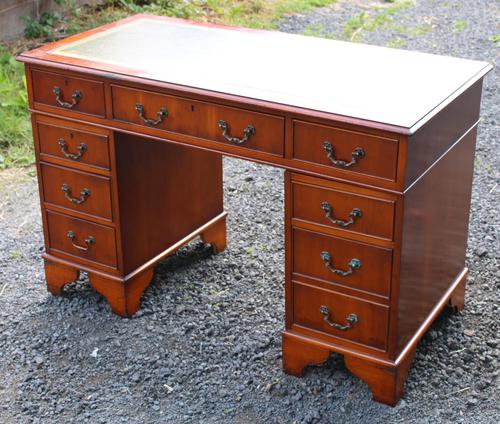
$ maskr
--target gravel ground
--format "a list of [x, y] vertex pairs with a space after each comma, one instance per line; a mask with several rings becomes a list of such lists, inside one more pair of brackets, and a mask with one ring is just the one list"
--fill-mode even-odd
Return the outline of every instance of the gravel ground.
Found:
[[[143, 297], [142, 310], [130, 320], [112, 315], [106, 302], [91, 289], [86, 278], [66, 288], [66, 295], [60, 299], [46, 294], [40, 256], [43, 246], [36, 181], [22, 169], [0, 173], [0, 423], [12, 423], [376, 423], [497, 423], [500, 419], [498, 383], [499, 203], [499, 138], [498, 70], [494, 70], [487, 78], [483, 98], [483, 118], [479, 133], [467, 260], [471, 273], [467, 290], [466, 309], [461, 313], [442, 312], [420, 344], [403, 399], [395, 409], [371, 401], [368, 386], [347, 372], [340, 357], [334, 355], [326, 366], [311, 367], [302, 380], [282, 374], [280, 333], [283, 327], [283, 171], [233, 159], [225, 159], [225, 199], [229, 217], [229, 249], [216, 257], [198, 241], [194, 241], [158, 266], [153, 283]], [[371, 31], [359, 30], [354, 36], [365, 42], [497, 62], [499, 49], [488, 37], [499, 33], [500, 10], [498, 1], [422, 0], [392, 16], [398, 27], [385, 23]], [[295, 32], [314, 31], [341, 38], [345, 21], [363, 11], [370, 17], [381, 1], [339, 1], [336, 5], [301, 16], [288, 17], [280, 24], [283, 31]]]

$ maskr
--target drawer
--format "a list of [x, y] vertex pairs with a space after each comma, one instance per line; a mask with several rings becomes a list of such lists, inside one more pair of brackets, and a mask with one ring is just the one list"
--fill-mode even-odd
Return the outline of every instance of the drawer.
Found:
[[109, 267], [116, 268], [117, 261], [116, 256], [116, 249], [115, 232], [113, 228], [100, 225], [83, 220], [56, 213], [46, 210], [48, 233], [48, 242], [50, 253], [55, 254], [60, 253], [84, 259], [88, 261], [104, 265]]
[[68, 163], [76, 162], [106, 169], [110, 169], [110, 164], [108, 140], [108, 136], [101, 134], [78, 130], [70, 127], [52, 125], [47, 123], [37, 122], [36, 126], [38, 131], [39, 149], [42, 159], [50, 161], [53, 158], [65, 159]]
[[36, 70], [32, 70], [31, 74], [33, 87], [33, 96], [34, 102], [62, 109], [103, 117], [105, 116], [104, 84], [98, 81]]
[[384, 248], [300, 229], [293, 228], [293, 272], [299, 274], [319, 279], [349, 288], [388, 297], [390, 288], [392, 264], [392, 250]]
[[386, 338], [388, 326], [389, 308], [386, 306], [312, 286], [298, 282], [293, 282], [293, 322], [304, 327], [330, 334], [340, 338], [382, 350], [386, 350]]
[[103, 218], [112, 221], [111, 191], [110, 178], [99, 176], [85, 172], [77, 171], [62, 167], [41, 163], [41, 170], [44, 200], [46, 205], [50, 204], [66, 208], [93, 216]]
[[[335, 175], [340, 172], [361, 174], [380, 178], [392, 181], [396, 181], [398, 148], [398, 140], [380, 137], [370, 134], [333, 127], [299, 121], [294, 121], [293, 146], [293, 159], [321, 166], [323, 172]], [[342, 161], [343, 163], [334, 163], [334, 161]]]
[[[113, 119], [140, 125], [211, 140], [226, 144], [260, 151], [282, 157], [284, 150], [284, 118], [255, 112], [187, 99], [164, 95], [141, 90], [112, 85]], [[218, 124], [223, 120], [227, 125], [225, 138], [223, 128]]]
[[352, 232], [392, 240], [394, 223], [394, 201], [386, 200], [336, 189], [294, 181], [292, 181], [292, 214], [295, 218], [348, 232]]

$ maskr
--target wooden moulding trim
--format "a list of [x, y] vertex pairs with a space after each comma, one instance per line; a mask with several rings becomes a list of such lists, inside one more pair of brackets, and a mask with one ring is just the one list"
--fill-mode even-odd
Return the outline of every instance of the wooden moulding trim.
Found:
[[469, 271], [467, 267], [465, 267], [456, 278], [438, 302], [432, 311], [402, 351], [395, 361], [395, 365], [398, 365], [404, 361], [407, 355], [409, 355], [423, 336], [434, 320], [445, 306], [454, 291], [467, 277]]
[[115, 274], [110, 274], [87, 266], [78, 262], [75, 262], [60, 258], [60, 257], [44, 252], [42, 255], [42, 259], [57, 263], [89, 273], [92, 273], [115, 281], [124, 282], [123, 278]]
[[471, 78], [463, 85], [459, 88], [452, 94], [439, 104], [427, 114], [424, 116], [411, 127], [408, 134], [406, 134], [410, 136], [416, 133], [419, 129], [433, 118], [447, 106], [462, 94], [468, 89], [482, 78], [493, 69], [493, 65], [489, 64]]
[[395, 363], [389, 360], [386, 360], [372, 355], [368, 353], [362, 353], [357, 350], [352, 350], [346, 347], [341, 346], [310, 338], [289, 330], [285, 330], [283, 333], [287, 336], [293, 338], [298, 339], [303, 342], [311, 344], [337, 352], [343, 355], [348, 355], [373, 362], [381, 365], [390, 367], [395, 365]]
[[411, 188], [417, 184], [420, 179], [421, 179], [446, 156], [447, 156], [449, 152], [457, 146], [462, 140], [464, 138], [473, 130], [477, 127], [481, 119], [479, 119], [461, 136], [440, 156], [421, 174], [404, 190], [403, 194], [406, 194]]
[[146, 268], [153, 266], [157, 262], [163, 259], [177, 250], [185, 244], [194, 238], [207, 230], [207, 229], [216, 224], [220, 221], [225, 220], [227, 213], [225, 211], [220, 214], [182, 239], [165, 250], [156, 256], [124, 277], [125, 282], [126, 281], [133, 278], [144, 271]]

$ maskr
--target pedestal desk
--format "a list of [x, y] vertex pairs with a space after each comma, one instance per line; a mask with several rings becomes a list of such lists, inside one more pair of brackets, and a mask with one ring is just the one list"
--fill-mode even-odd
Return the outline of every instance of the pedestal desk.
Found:
[[400, 398], [417, 343], [446, 303], [462, 309], [467, 272], [464, 266], [476, 135], [483, 77], [492, 67], [487, 63], [279, 33], [233, 28], [139, 15], [24, 53], [18, 58], [25, 63], [34, 134], [45, 242], [45, 271], [48, 290], [56, 295], [83, 270], [87, 272], [92, 286], [108, 300], [114, 313], [127, 317], [138, 311], [141, 295], [153, 277], [153, 265], [199, 234], [219, 252], [226, 247], [226, 213], [223, 208], [222, 154], [285, 168], [285, 277], [286, 323], [282, 338], [284, 372], [300, 376], [307, 365], [323, 363], [332, 351], [343, 354], [347, 369], [368, 383], [375, 400], [394, 406]]

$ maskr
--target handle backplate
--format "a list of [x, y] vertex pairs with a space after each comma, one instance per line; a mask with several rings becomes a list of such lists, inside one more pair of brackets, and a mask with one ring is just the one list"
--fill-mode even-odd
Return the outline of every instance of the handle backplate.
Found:
[[250, 137], [256, 133], [256, 128], [251, 124], [247, 125], [247, 127], [243, 130], [244, 136], [240, 138], [229, 135], [229, 126], [227, 122], [223, 120], [219, 120], [218, 123], [219, 128], [223, 130], [222, 134], [225, 139], [231, 143], [239, 145], [244, 143], [248, 141]]
[[58, 86], [54, 86], [53, 89], [53, 93], [55, 94], [56, 98], [56, 102], [62, 107], [69, 109], [71, 109], [76, 106], [83, 96], [80, 90], [75, 90], [72, 95], [72, 99], [71, 103], [67, 102], [63, 100], [63, 96], [62, 89]]
[[347, 323], [345, 324], [336, 323], [330, 319], [330, 311], [326, 305], [322, 305], [320, 308], [320, 312], [323, 316], [324, 321], [330, 325], [330, 326], [335, 328], [339, 330], [345, 331], [353, 327], [359, 320], [357, 315], [353, 313], [348, 314], [346, 318]]
[[76, 237], [75, 233], [71, 230], [67, 230], [67, 236], [70, 240], [73, 246], [79, 250], [84, 251], [88, 251], [96, 242], [94, 237], [90, 235], [84, 241], [86, 246], [82, 246], [77, 244], [76, 241]]
[[153, 126], [157, 126], [162, 123], [167, 116], [168, 116], [168, 112], [166, 108], [167, 107], [161, 107], [159, 111], [155, 113], [158, 117], [158, 119], [154, 120], [146, 117], [145, 114], [144, 106], [140, 103], [136, 103], [135, 105], [135, 109], [141, 119], [147, 124]]
[[79, 205], [85, 202], [90, 195], [91, 193], [89, 189], [88, 188], [84, 188], [80, 193], [80, 197], [78, 198], [73, 197], [71, 189], [68, 184], [64, 183], [61, 187], [62, 192], [63, 192], [65, 197], [72, 203], [78, 205]]
[[362, 217], [362, 211], [358, 208], [354, 208], [349, 214], [349, 219], [344, 221], [345, 220], [336, 219], [333, 215], [333, 210], [331, 206], [328, 202], [322, 202], [321, 207], [325, 213], [325, 217], [331, 221], [332, 223], [342, 227], [348, 227], [354, 223], [356, 219]]
[[64, 139], [65, 138], [60, 138], [58, 141], [59, 146], [61, 151], [66, 158], [76, 161], [80, 159], [88, 149], [87, 145], [84, 143], [80, 143], [77, 147], [76, 149], [78, 153], [74, 154], [68, 152], [68, 148], [67, 144]]
[[336, 159], [334, 155], [334, 148], [331, 142], [326, 141], [322, 144], [324, 149], [330, 162], [334, 165], [341, 168], [348, 168], [358, 163], [358, 159], [359, 160], [365, 157], [365, 153], [363, 149], [359, 147], [357, 147], [352, 151], [351, 156], [352, 157], [350, 162], [344, 161], [345, 160]]
[[348, 264], [348, 270], [343, 270], [334, 268], [331, 264], [331, 257], [329, 253], [323, 250], [320, 255], [327, 269], [339, 276], [347, 276], [353, 273], [357, 269], [361, 268], [361, 261], [355, 258], [351, 259]]

